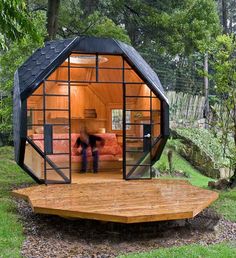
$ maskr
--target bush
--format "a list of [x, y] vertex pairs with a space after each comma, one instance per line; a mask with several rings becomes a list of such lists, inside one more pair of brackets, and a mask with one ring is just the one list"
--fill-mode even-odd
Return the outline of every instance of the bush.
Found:
[[219, 167], [225, 166], [228, 167], [230, 166], [230, 162], [228, 158], [225, 157], [230, 154], [228, 150], [227, 149], [225, 154], [221, 142], [221, 138], [218, 136], [214, 136], [209, 130], [202, 128], [179, 128], [175, 130], [177, 134], [177, 137], [180, 136], [180, 138], [193, 143], [195, 145], [204, 153], [213, 160], [215, 164]]

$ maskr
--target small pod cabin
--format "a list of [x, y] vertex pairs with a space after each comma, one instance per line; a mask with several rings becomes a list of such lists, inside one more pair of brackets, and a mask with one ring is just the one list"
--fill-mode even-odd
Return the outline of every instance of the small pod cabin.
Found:
[[[37, 50], [15, 73], [14, 86], [14, 137], [16, 162], [31, 176], [39, 183], [73, 183], [73, 178], [81, 168], [82, 158], [80, 152], [75, 148], [75, 143], [80, 134], [82, 128], [87, 128], [89, 133], [100, 136], [105, 142], [104, 146], [99, 149], [99, 168], [98, 173], [103, 172], [110, 176], [119, 174], [123, 179], [148, 179], [152, 178], [151, 167], [160, 157], [169, 135], [169, 111], [168, 102], [160, 82], [156, 74], [133, 47], [113, 39], [88, 37], [77, 37], [73, 39], [59, 40], [48, 42], [42, 48]], [[90, 148], [87, 149], [88, 171], [92, 170], [93, 157]]]

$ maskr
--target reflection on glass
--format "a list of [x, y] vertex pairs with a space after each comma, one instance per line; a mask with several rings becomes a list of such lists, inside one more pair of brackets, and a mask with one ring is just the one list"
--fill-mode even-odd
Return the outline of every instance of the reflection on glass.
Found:
[[133, 152], [126, 152], [126, 164], [129, 165], [135, 165], [139, 164], [148, 165], [150, 164], [150, 155], [147, 155], [150, 153], [139, 152], [135, 152], [131, 151]]
[[[57, 168], [56, 169], [51, 166], [47, 161], [46, 164], [46, 180], [52, 180], [61, 181], [62, 183], [65, 182], [65, 179], [68, 179], [70, 174], [69, 167], [69, 156], [67, 155], [48, 155], [47, 157], [55, 164]], [[58, 160], [61, 159], [60, 163], [58, 163]]]
[[127, 164], [126, 169], [126, 174], [127, 178], [132, 179], [132, 178], [135, 179], [150, 178], [151, 176], [151, 166], [143, 166], [139, 165], [135, 166], [128, 166]]
[[31, 171], [31, 172], [37, 176], [37, 178], [42, 179], [44, 175], [44, 172], [43, 159], [37, 152], [30, 144], [31, 143], [26, 142], [26, 146], [24, 159], [24, 163]]

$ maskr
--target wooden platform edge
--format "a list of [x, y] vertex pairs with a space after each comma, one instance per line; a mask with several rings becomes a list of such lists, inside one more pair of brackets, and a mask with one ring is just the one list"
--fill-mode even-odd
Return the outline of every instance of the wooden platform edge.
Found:
[[32, 211], [35, 212], [34, 206], [33, 205], [28, 195], [21, 193], [21, 189], [22, 191], [28, 188], [27, 186], [27, 188], [17, 189], [19, 190], [14, 190], [11, 192], [11, 196], [15, 197], [16, 198], [20, 198], [28, 202], [31, 207]]
[[121, 215], [112, 215], [101, 213], [81, 212], [75, 211], [71, 211], [58, 209], [54, 209], [39, 207], [34, 206], [34, 212], [40, 214], [48, 214], [53, 215], [70, 218], [87, 219], [103, 221], [109, 222], [113, 222], [129, 224], [139, 223], [146, 222], [154, 222], [158, 221], [175, 220], [191, 218], [193, 217], [193, 213], [191, 212], [174, 213], [168, 214], [151, 215], [131, 216], [132, 217]]
[[211, 190], [207, 190], [210, 191], [212, 196], [211, 199], [209, 196], [208, 202], [203, 205], [202, 204], [199, 208], [198, 206], [198, 209], [194, 210], [193, 214], [193, 218], [194, 217], [200, 213], [201, 211], [210, 206], [210, 204], [211, 204], [219, 198], [219, 193], [216, 192]]
[[[21, 198], [29, 202], [33, 212], [41, 214], [47, 214], [59, 216], [64, 217], [76, 218], [81, 219], [87, 219], [105, 221], [123, 223], [128, 224], [144, 222], [150, 222], [171, 220], [186, 219], [195, 217], [199, 213], [206, 208], [220, 196], [217, 192], [210, 190], [203, 190], [207, 192], [207, 197], [204, 203], [197, 205], [195, 209], [187, 211], [172, 213], [154, 214], [150, 214], [140, 215], [140, 214], [129, 216], [130, 215], [109, 214], [109, 212], [88, 212], [85, 210], [75, 211], [77, 210], [65, 210], [61, 208], [55, 208], [45, 207], [39, 206], [34, 203], [34, 199], [30, 199], [30, 194], [32, 187], [28, 187], [19, 189], [11, 191], [11, 195], [17, 198]], [[34, 188], [41, 187], [43, 186], [32, 186]]]
[[14, 190], [11, 192], [11, 196], [18, 198], [25, 199], [23, 200], [29, 201], [28, 195], [24, 194], [23, 191], [20, 190], [24, 190], [28, 188], [21, 188], [23, 189]]

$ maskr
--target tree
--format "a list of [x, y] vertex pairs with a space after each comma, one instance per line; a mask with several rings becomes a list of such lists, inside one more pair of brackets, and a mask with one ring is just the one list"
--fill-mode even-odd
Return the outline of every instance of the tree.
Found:
[[[218, 36], [216, 42], [212, 45], [211, 52], [212, 57], [211, 64], [214, 72], [211, 76], [215, 83], [215, 87], [216, 93], [220, 103], [217, 118], [218, 116], [218, 124], [217, 122], [218, 131], [221, 132], [222, 138], [222, 146], [225, 150], [225, 155], [230, 159], [234, 174], [231, 179], [231, 186], [236, 186], [236, 57], [235, 59], [236, 51], [236, 44], [234, 35], [222, 35]], [[230, 139], [233, 138], [233, 141]]]
[[220, 32], [219, 21], [216, 4], [214, 0], [186, 0], [178, 1], [168, 0], [164, 1], [160, 0], [155, 1], [145, 0], [133, 0], [129, 1], [121, 0], [107, 0], [105, 1], [101, 1], [100, 8], [106, 16], [113, 20], [117, 24], [123, 24], [125, 27], [131, 40], [132, 45], [139, 49], [146, 49], [151, 43], [153, 50], [157, 53], [167, 53], [171, 55], [183, 55], [187, 56], [198, 50], [198, 45], [199, 41], [204, 41], [216, 36]]
[[120, 25], [115, 24], [115, 22], [100, 12], [99, 9], [95, 12], [95, 6], [99, 6], [97, 2], [95, 5], [95, 1], [87, 1], [92, 5], [84, 7], [85, 1], [74, 0], [70, 0], [67, 2], [62, 2], [60, 9], [59, 16], [59, 21], [58, 32], [59, 36], [65, 38], [78, 36], [83, 35], [90, 35], [102, 37], [111, 37], [125, 42], [130, 44], [130, 40], [126, 30]]
[[99, 6], [99, 2], [101, 1], [97, 0], [81, 0], [79, 1], [80, 3], [80, 7], [83, 12], [83, 18], [86, 18], [87, 17], [96, 11], [98, 11]]
[[227, 33], [231, 34], [236, 32], [236, 1], [234, 0], [218, 0], [218, 6], [219, 14], [223, 31], [225, 34]]
[[0, 75], [0, 92], [4, 92], [4, 98], [0, 100], [0, 122], [0, 132], [11, 136], [9, 140], [11, 140], [12, 136], [12, 90], [14, 83], [14, 74], [17, 69], [32, 53], [33, 51], [42, 46], [44, 38], [46, 34], [45, 23], [46, 21], [44, 13], [38, 12], [32, 16], [32, 26], [37, 27], [38, 32], [37, 41], [33, 40], [30, 34], [26, 34], [21, 38], [11, 44], [9, 49], [1, 53], [0, 60], [0, 68], [1, 66]]
[[228, 30], [227, 19], [228, 21], [227, 16], [227, 0], [221, 0], [222, 2], [222, 19], [223, 31], [226, 35], [228, 32]]
[[27, 11], [25, 2], [20, 0], [1, 0], [0, 3], [0, 25], [1, 23], [0, 30], [0, 48], [5, 49], [10, 42], [19, 39], [23, 38], [25, 34], [30, 34], [30, 35], [34, 40], [38, 40], [38, 34], [36, 29], [33, 25], [31, 21], [31, 18]]
[[47, 34], [46, 40], [52, 40], [56, 38], [58, 26], [58, 17], [60, 4], [60, 0], [48, 0], [47, 18], [47, 25], [46, 23], [47, 30], [48, 36]]

